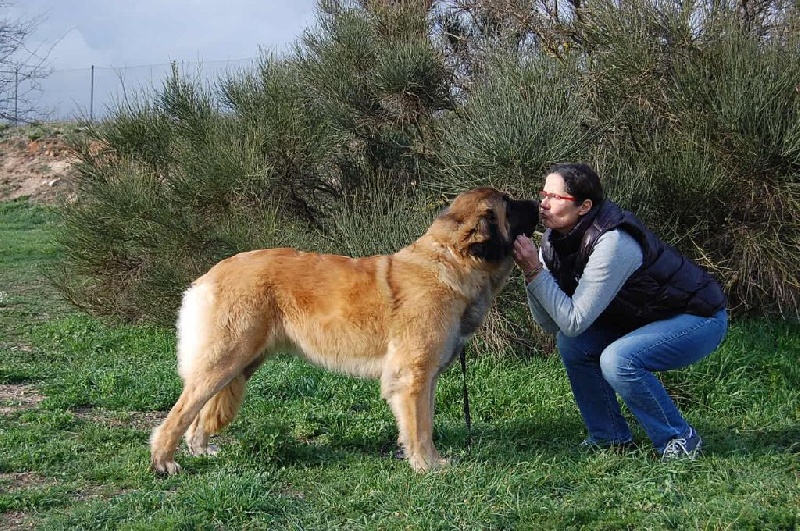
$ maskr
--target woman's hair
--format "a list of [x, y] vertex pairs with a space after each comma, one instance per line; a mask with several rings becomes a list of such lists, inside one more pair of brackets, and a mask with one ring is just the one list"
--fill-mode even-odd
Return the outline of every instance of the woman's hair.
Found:
[[555, 173], [561, 176], [565, 183], [565, 191], [576, 199], [578, 203], [588, 199], [592, 200], [593, 207], [601, 204], [604, 198], [604, 192], [598, 175], [592, 167], [583, 163], [560, 163], [554, 165], [550, 168], [549, 173]]

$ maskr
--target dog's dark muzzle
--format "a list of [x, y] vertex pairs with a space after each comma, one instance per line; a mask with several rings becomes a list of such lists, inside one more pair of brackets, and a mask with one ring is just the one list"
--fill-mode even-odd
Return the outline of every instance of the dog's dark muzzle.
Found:
[[529, 237], [533, 234], [539, 220], [539, 201], [533, 200], [509, 200], [509, 219], [511, 228], [512, 240], [518, 236], [523, 234]]

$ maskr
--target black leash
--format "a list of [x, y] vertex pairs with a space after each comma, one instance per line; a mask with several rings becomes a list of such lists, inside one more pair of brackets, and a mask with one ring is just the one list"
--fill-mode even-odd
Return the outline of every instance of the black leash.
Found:
[[459, 354], [463, 377], [463, 408], [467, 431], [466, 445], [469, 452], [472, 440], [471, 437], [471, 419], [469, 401], [467, 383], [466, 358], [465, 357], [465, 345], [462, 344], [460, 348], [460, 354]]

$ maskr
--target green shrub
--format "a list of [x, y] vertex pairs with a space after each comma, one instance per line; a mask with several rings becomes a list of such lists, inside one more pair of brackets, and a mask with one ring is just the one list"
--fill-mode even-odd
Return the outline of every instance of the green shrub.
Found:
[[599, 123], [604, 125], [592, 157], [608, 180], [610, 195], [638, 214], [663, 237], [716, 273], [727, 289], [734, 309], [797, 318], [800, 305], [800, 284], [795, 273], [800, 266], [800, 190], [797, 186], [800, 169], [800, 105], [795, 84], [800, 77], [800, 47], [778, 39], [766, 40], [743, 29], [739, 20], [724, 10], [703, 16], [697, 6], [678, 9], [671, 5], [640, 1], [626, 4], [599, 3], [583, 21], [581, 28], [587, 49], [590, 102]]
[[388, 190], [381, 184], [392, 177], [377, 175], [371, 181], [365, 182], [361, 189], [345, 196], [335, 204], [324, 228], [326, 240], [325, 251], [357, 257], [381, 254], [391, 254], [406, 246], [424, 234], [433, 219], [445, 205], [444, 199], [427, 193], [417, 188], [408, 188], [398, 193], [393, 190]]
[[[211, 90], [174, 72], [155, 101], [130, 100], [116, 109], [112, 120], [91, 129], [86, 139], [75, 146], [80, 157], [77, 200], [63, 207], [64, 221], [59, 237], [67, 255], [61, 272], [54, 277], [64, 293], [78, 305], [94, 313], [167, 323], [172, 322], [181, 290], [216, 261], [242, 250], [310, 241], [305, 235], [312, 230], [317, 212], [299, 207], [309, 203], [310, 178], [319, 162], [305, 146], [324, 142], [324, 134], [309, 139], [299, 134], [275, 135], [245, 112], [237, 116], [223, 113]], [[286, 116], [297, 122], [298, 131], [312, 128], [313, 117], [295, 112], [302, 106], [290, 97], [275, 103], [268, 92], [292, 93], [289, 81], [257, 86], [263, 106], [273, 112], [274, 130], [291, 131]], [[282, 73], [290, 82], [291, 78], [281, 65], [266, 65], [261, 76], [268, 81]], [[247, 83], [247, 79], [227, 79], [227, 95]], [[276, 152], [288, 154], [278, 163], [269, 157]]]
[[521, 196], [532, 197], [539, 190], [544, 172], [549, 165], [558, 161], [584, 159], [588, 153], [591, 131], [586, 125], [589, 117], [581, 91], [576, 65], [554, 61], [546, 56], [525, 59], [499, 53], [492, 58], [485, 71], [465, 98], [462, 106], [445, 120], [442, 147], [439, 154], [443, 168], [440, 185], [450, 189], [489, 184], [512, 191]]
[[337, 0], [323, 3], [317, 32], [306, 32], [296, 58], [302, 80], [314, 103], [318, 117], [331, 124], [341, 142], [334, 162], [340, 168], [339, 183], [344, 190], [358, 189], [363, 181], [382, 176], [392, 178], [382, 183], [383, 187], [402, 189], [428, 179], [437, 169], [432, 165], [438, 137], [438, 125], [432, 117], [452, 107], [449, 91], [449, 75], [440, 56], [428, 38], [425, 10], [422, 3], [410, 2], [390, 6], [379, 3], [365, 3]]

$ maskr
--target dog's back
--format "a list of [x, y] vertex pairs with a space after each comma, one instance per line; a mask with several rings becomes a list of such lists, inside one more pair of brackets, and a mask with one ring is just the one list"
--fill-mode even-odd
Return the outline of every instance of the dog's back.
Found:
[[304, 253], [290, 249], [271, 249], [241, 253], [222, 261], [201, 277], [185, 292], [178, 320], [178, 343], [179, 373], [185, 379], [196, 365], [198, 356], [211, 360], [229, 344], [247, 342], [255, 351], [293, 351], [314, 363], [339, 372], [374, 378], [379, 376], [389, 340], [386, 319], [375, 319], [382, 315], [391, 317], [391, 289], [385, 278], [391, 255], [355, 259], [341, 256]]

